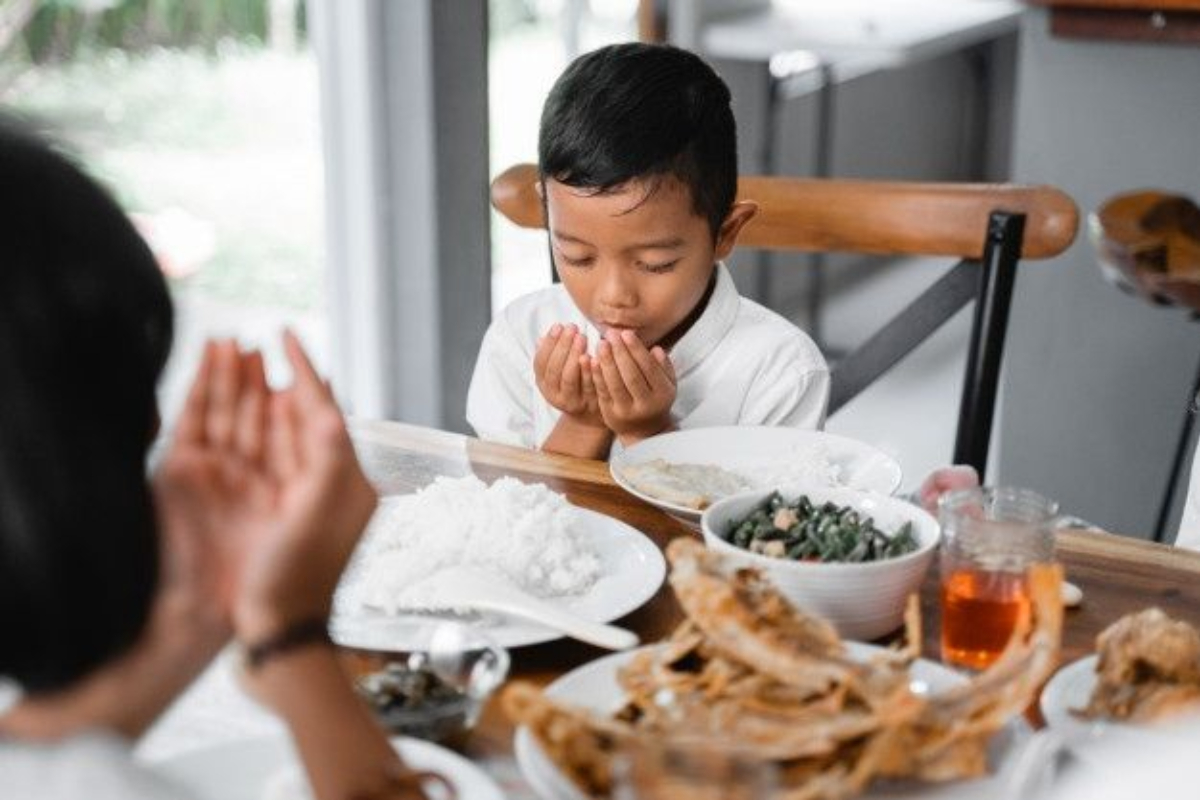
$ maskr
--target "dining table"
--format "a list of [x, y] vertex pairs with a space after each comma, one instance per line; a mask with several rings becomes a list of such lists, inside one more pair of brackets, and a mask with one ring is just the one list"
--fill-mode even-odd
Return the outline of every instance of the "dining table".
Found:
[[[351, 420], [351, 434], [365, 471], [382, 496], [409, 494], [441, 477], [475, 476], [488, 482], [504, 476], [549, 487], [575, 505], [613, 517], [642, 532], [661, 549], [676, 537], [698, 535], [683, 523], [626, 492], [614, 480], [605, 461], [574, 458], [479, 440], [465, 435], [389, 421]], [[1057, 533], [1056, 553], [1068, 579], [1084, 591], [1082, 605], [1066, 610], [1060, 659], [1064, 664], [1093, 652], [1097, 634], [1123, 615], [1155, 605], [1176, 618], [1200, 627], [1200, 553], [1092, 529], [1067, 529]], [[232, 658], [221, 658], [140, 742], [135, 754], [151, 764], [234, 736], [282, 730], [267, 714], [239, 695], [230, 673]], [[512, 800], [535, 797], [517, 769], [513, 754], [514, 724], [504, 715], [498, 692], [488, 703], [477, 727], [457, 749], [492, 774]], [[571, 639], [512, 649], [509, 680], [518, 679], [544, 685], [606, 652]], [[684, 617], [665, 581], [648, 602], [614, 623], [634, 631], [645, 644], [667, 637]], [[936, 565], [928, 574], [921, 588], [923, 656], [939, 660], [939, 595]], [[1042, 723], [1034, 707], [1026, 714], [1035, 727]]]

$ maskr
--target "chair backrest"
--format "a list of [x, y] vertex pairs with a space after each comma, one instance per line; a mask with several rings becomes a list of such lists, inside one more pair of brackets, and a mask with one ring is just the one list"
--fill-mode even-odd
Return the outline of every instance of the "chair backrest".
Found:
[[[772, 250], [937, 256], [961, 259], [947, 273], [852, 353], [839, 360], [832, 369], [831, 414], [881, 376], [971, 300], [976, 300], [953, 461], [972, 464], [984, 476], [1015, 271], [1020, 259], [1047, 259], [1062, 253], [1073, 241], [1078, 227], [1078, 209], [1071, 198], [1055, 187], [1002, 184], [895, 182], [745, 176], [739, 180], [738, 198], [758, 202], [759, 212], [739, 238], [739, 246]], [[492, 183], [492, 205], [514, 223], [525, 228], [545, 228], [543, 205], [536, 190], [537, 167], [522, 163], [503, 172]]]

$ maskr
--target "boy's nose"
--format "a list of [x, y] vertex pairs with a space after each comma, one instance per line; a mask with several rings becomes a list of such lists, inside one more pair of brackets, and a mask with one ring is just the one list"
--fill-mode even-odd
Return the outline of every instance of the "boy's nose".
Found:
[[599, 287], [598, 298], [602, 304], [611, 308], [628, 308], [637, 305], [637, 295], [633, 283], [625, 273], [627, 271], [618, 266], [611, 266], [605, 270]]

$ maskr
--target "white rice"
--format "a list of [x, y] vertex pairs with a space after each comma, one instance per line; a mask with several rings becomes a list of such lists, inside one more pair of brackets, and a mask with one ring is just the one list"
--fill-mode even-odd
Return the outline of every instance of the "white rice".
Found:
[[451, 566], [468, 565], [496, 573], [536, 596], [544, 598], [579, 594], [588, 590], [600, 575], [600, 560], [586, 540], [576, 510], [560, 495], [539, 484], [526, 484], [506, 476], [495, 481], [490, 487], [473, 475], [461, 478], [437, 478], [434, 483], [413, 495], [383, 499], [360, 550], [358, 583], [362, 603], [392, 611], [421, 603], [406, 592], [408, 588]]
[[772, 488], [794, 484], [805, 484], [834, 487], [842, 485], [841, 467], [831, 460], [828, 448], [823, 445], [811, 445], [801, 449], [797, 448], [785, 459], [765, 462], [752, 468], [742, 468], [737, 471], [753, 488]]

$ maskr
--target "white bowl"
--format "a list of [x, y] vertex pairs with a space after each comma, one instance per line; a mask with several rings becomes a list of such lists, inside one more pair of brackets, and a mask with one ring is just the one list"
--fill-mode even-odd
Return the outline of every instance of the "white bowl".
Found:
[[712, 505], [702, 514], [701, 525], [706, 546], [736, 561], [763, 571], [785, 597], [798, 607], [831, 621], [843, 638], [869, 640], [887, 634], [902, 625], [907, 596], [919, 590], [940, 539], [940, 525], [931, 515], [911, 503], [881, 494], [848, 489], [792, 486], [777, 489], [789, 502], [805, 494], [815, 503], [831, 502], [852, 508], [874, 519], [875, 525], [890, 536], [905, 522], [912, 522], [919, 549], [903, 556], [864, 563], [826, 563], [798, 561], [757, 554], [731, 544], [723, 538], [734, 522], [740, 521], [765, 502], [775, 490], [755, 490], [728, 497]]

